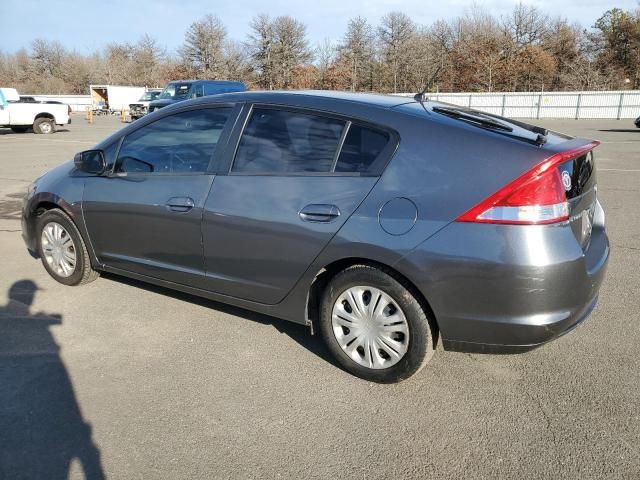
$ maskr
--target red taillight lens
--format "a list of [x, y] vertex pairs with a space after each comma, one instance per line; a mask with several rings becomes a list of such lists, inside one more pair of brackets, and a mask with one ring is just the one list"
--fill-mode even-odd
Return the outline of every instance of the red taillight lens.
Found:
[[569, 208], [563, 184], [557, 166], [566, 161], [584, 154], [596, 147], [600, 143], [595, 141], [587, 145], [556, 154], [541, 163], [460, 216], [456, 221], [467, 222], [513, 224], [547, 224], [563, 221], [569, 219]]

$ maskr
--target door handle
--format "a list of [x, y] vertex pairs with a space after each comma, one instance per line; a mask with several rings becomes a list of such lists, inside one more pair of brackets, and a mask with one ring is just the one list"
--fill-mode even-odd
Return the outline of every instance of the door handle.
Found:
[[171, 211], [178, 212], [182, 213], [190, 211], [195, 205], [194, 200], [189, 197], [171, 197], [166, 203], [166, 207]]
[[340, 216], [340, 212], [337, 206], [325, 204], [311, 204], [306, 206], [299, 212], [299, 216], [303, 221], [323, 223], [328, 223]]

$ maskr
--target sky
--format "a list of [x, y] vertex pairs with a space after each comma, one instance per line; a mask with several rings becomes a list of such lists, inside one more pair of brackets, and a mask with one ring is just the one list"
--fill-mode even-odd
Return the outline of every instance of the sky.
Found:
[[[10, 53], [27, 46], [37, 37], [60, 41], [67, 49], [89, 54], [111, 42], [135, 42], [145, 32], [153, 36], [171, 53], [183, 43], [184, 33], [190, 24], [208, 13], [217, 14], [227, 27], [230, 39], [245, 40], [252, 17], [265, 12], [271, 16], [290, 15], [306, 24], [308, 37], [312, 45], [327, 39], [338, 41], [345, 32], [349, 18], [362, 15], [375, 25], [384, 14], [396, 10], [406, 13], [418, 23], [430, 24], [439, 19], [450, 19], [463, 14], [475, 3], [470, 0], [299, 0], [295, 1], [273, 0], [99, 0], [0, 0], [0, 50]], [[522, 3], [534, 5], [549, 15], [562, 17], [590, 28], [606, 10], [616, 7], [631, 11], [639, 7], [638, 0], [526, 0]], [[475, 4], [485, 8], [496, 16], [508, 14], [518, 0], [476, 0]]]

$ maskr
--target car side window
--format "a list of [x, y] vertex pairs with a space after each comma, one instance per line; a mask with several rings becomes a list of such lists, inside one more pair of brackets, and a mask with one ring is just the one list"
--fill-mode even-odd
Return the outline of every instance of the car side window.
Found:
[[361, 126], [356, 124], [352, 124], [349, 129], [335, 167], [335, 172], [351, 172], [366, 173], [377, 169], [376, 161], [390, 140], [390, 134], [382, 130]]
[[197, 84], [194, 88], [192, 95], [193, 98], [196, 98], [204, 96], [203, 84]]
[[126, 136], [119, 150], [115, 172], [142, 173], [202, 173], [206, 171], [224, 127], [233, 109], [223, 108], [190, 110], [162, 118], [137, 130]]
[[254, 108], [240, 140], [231, 172], [253, 173], [257, 174], [280, 173], [331, 172], [346, 121], [317, 115], [267, 108]]

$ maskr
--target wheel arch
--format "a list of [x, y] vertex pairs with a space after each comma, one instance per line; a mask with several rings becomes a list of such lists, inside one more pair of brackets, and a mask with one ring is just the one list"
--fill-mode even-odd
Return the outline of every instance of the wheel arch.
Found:
[[76, 215], [73, 211], [72, 206], [66, 202], [63, 198], [55, 194], [47, 192], [39, 192], [32, 200], [28, 210], [32, 218], [39, 216], [46, 211], [53, 209], [60, 209], [76, 222]]
[[48, 112], [40, 112], [34, 117], [34, 121], [40, 118], [45, 118], [50, 119], [55, 121], [55, 116], [52, 114]]
[[431, 324], [434, 334], [434, 340], [437, 342], [439, 335], [439, 329], [437, 319], [428, 300], [409, 278], [391, 266], [381, 262], [361, 257], [346, 257], [332, 262], [319, 270], [316, 274], [309, 288], [305, 305], [305, 310], [307, 321], [311, 323], [314, 332], [319, 320], [320, 303], [324, 292], [330, 280], [340, 272], [354, 265], [364, 265], [379, 269], [392, 277], [408, 289], [418, 301], [424, 310]]
[[29, 236], [33, 239], [31, 243], [33, 247], [35, 240], [36, 219], [46, 212], [54, 209], [58, 209], [65, 213], [71, 220], [78, 230], [87, 248], [92, 266], [97, 268], [100, 264], [95, 254], [92, 243], [86, 230], [83, 219], [78, 212], [74, 210], [73, 206], [59, 196], [48, 192], [40, 192], [31, 200], [27, 210], [28, 215], [25, 219], [28, 225]]
[[64, 205], [64, 201], [54, 195], [41, 192], [31, 199], [23, 212], [23, 220], [25, 223], [25, 238], [29, 251], [36, 255], [36, 223], [38, 218], [47, 211], [54, 209], [60, 209], [71, 218], [74, 218], [68, 205]]

